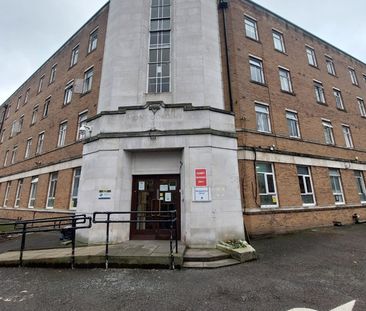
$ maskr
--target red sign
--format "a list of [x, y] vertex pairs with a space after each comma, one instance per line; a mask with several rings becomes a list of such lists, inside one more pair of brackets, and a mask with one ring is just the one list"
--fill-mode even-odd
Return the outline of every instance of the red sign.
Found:
[[195, 186], [198, 187], [207, 187], [207, 173], [206, 169], [195, 169]]

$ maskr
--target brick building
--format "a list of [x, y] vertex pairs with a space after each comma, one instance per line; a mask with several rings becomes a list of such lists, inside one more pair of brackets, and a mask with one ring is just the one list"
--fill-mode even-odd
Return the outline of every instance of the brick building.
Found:
[[[364, 182], [366, 167], [366, 143], [364, 136], [366, 126], [366, 65], [353, 57], [251, 1], [243, 0], [219, 1], [219, 8], [216, 0], [137, 0], [133, 2], [111, 0], [72, 37], [0, 107], [0, 217], [42, 217], [76, 212], [111, 211], [179, 210], [180, 237], [190, 246], [210, 246], [223, 239], [244, 237], [242, 214], [247, 231], [253, 235], [276, 233], [329, 225], [335, 220], [350, 223], [355, 212], [366, 218], [366, 191]], [[112, 239], [118, 241], [134, 238], [166, 238], [165, 229], [141, 225], [112, 227]], [[79, 238], [96, 243], [104, 238], [97, 227]]]

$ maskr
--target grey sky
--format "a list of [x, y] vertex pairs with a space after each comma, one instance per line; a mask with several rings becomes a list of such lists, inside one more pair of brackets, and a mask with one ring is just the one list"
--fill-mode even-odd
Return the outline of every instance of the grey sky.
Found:
[[[0, 105], [45, 61], [104, 4], [108, 1], [106, 0], [0, 0], [0, 66], [1, 70], [0, 79]], [[269, 9], [365, 62], [366, 62], [366, 39], [364, 21], [364, 14], [366, 10], [366, 0], [306, 0], [254, 0], [259, 4]], [[119, 0], [123, 1], [134, 1], [132, 0]]]

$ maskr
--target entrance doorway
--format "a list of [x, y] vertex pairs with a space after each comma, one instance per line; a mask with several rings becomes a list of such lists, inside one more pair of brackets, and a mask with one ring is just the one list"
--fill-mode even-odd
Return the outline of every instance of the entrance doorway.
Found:
[[[148, 175], [146, 176], [133, 176], [132, 195], [132, 203], [131, 210], [134, 211], [148, 212], [152, 211], [159, 212], [153, 215], [145, 214], [135, 214], [131, 216], [131, 220], [150, 220], [159, 219], [170, 220], [170, 215], [163, 212], [175, 210], [177, 211], [177, 229], [178, 239], [180, 239], [180, 175]], [[156, 240], [165, 240], [170, 238], [170, 223], [148, 223], [138, 222], [136, 223], [131, 223], [130, 238], [133, 239]]]

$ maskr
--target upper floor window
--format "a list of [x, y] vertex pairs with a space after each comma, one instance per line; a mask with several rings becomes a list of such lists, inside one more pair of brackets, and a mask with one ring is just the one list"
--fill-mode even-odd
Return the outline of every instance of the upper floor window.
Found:
[[24, 122], [24, 115], [22, 115], [19, 120], [18, 122], [18, 126], [17, 130], [19, 134], [21, 131], [22, 131]]
[[350, 127], [347, 125], [342, 125], [342, 130], [345, 141], [346, 147], [348, 148], [352, 148], [354, 147], [352, 138], [351, 131]]
[[293, 93], [293, 91], [291, 79], [290, 73], [288, 70], [283, 68], [279, 68], [279, 73], [281, 88], [281, 90], [286, 92]]
[[357, 98], [357, 100], [359, 108], [361, 115], [361, 116], [366, 117], [366, 109], [364, 101], [362, 98]]
[[323, 86], [321, 82], [318, 82], [314, 81], [314, 88], [316, 99], [317, 102], [320, 103], [325, 104], [325, 95]]
[[36, 106], [33, 108], [31, 120], [31, 125], [35, 124], [37, 120], [38, 112], [38, 108], [40, 107]]
[[336, 105], [337, 108], [341, 110], [344, 110], [345, 108], [344, 106], [342, 94], [340, 90], [335, 88], [333, 88], [333, 93], [335, 97]]
[[36, 153], [37, 155], [42, 153], [43, 152], [44, 144], [45, 134], [46, 133], [42, 132], [38, 135], [37, 147], [36, 148]]
[[293, 138], [300, 138], [300, 132], [299, 127], [298, 116], [296, 112], [292, 111], [286, 111], [286, 116], [288, 127], [289, 132], [289, 136]]
[[63, 104], [65, 105], [70, 103], [72, 99], [73, 92], [73, 88], [74, 86], [73, 81], [72, 81], [68, 83], [65, 88], [64, 95], [64, 99]]
[[365, 83], [366, 81], [366, 74], [363, 74], [363, 79]]
[[79, 45], [75, 46], [77, 47], [74, 47], [71, 53], [70, 67], [71, 67], [77, 64], [79, 56]]
[[16, 161], [18, 146], [14, 146], [12, 151], [11, 160], [11, 164], [14, 164]]
[[333, 131], [333, 127], [330, 121], [327, 121], [323, 120], [322, 122], [324, 134], [325, 139], [325, 143], [330, 145], [334, 145], [335, 143]]
[[8, 163], [7, 164], [9, 154], [9, 150], [8, 149], [5, 153], [4, 161], [3, 166], [6, 167]]
[[275, 30], [272, 31], [273, 38], [274, 48], [279, 51], [285, 53], [285, 46], [284, 41], [283, 34]]
[[9, 104], [6, 110], [6, 114], [5, 119], [9, 118], [10, 114], [11, 106], [11, 104]]
[[32, 142], [32, 138], [28, 138], [28, 139], [26, 143], [25, 154], [24, 158], [26, 159], [30, 157], [31, 151]]
[[358, 86], [358, 81], [356, 73], [354, 69], [350, 67], [348, 68], [352, 83], [354, 85]]
[[326, 56], [326, 62], [327, 72], [331, 75], [335, 76], [336, 74], [334, 62], [332, 58]]
[[90, 92], [92, 88], [93, 74], [93, 68], [92, 68], [88, 70], [84, 73], [83, 89], [83, 93], [85, 93]]
[[59, 129], [58, 141], [57, 146], [60, 147], [64, 146], [65, 144], [67, 128], [67, 121], [65, 121], [60, 124]]
[[335, 202], [335, 204], [343, 204], [345, 203], [342, 185], [340, 171], [337, 169], [329, 169], [329, 173], [331, 185]]
[[259, 40], [257, 25], [257, 21], [252, 18], [245, 16], [245, 30], [246, 36], [257, 41]]
[[30, 89], [29, 87], [26, 91], [24, 99], [24, 105], [28, 103], [30, 91]]
[[50, 84], [54, 82], [56, 78], [57, 66], [57, 64], [53, 65], [51, 69], [50, 78], [49, 82]]
[[77, 135], [77, 140], [81, 140], [85, 138], [86, 137], [86, 133], [84, 131], [80, 131], [80, 128], [84, 125], [86, 125], [86, 121], [88, 117], [88, 115], [87, 117], [88, 111], [86, 111], [81, 113], [80, 113], [78, 118]]
[[45, 101], [43, 109], [43, 118], [47, 117], [48, 115], [49, 110], [51, 101], [51, 97], [48, 97]]
[[260, 203], [261, 207], [277, 207], [278, 205], [277, 193], [276, 188], [274, 171], [272, 163], [258, 162], [256, 164], [256, 171], [259, 190]]
[[259, 104], [255, 104], [256, 120], [256, 127], [257, 131], [262, 132], [270, 133], [271, 131], [270, 119], [269, 112], [269, 108], [267, 105]]
[[312, 48], [307, 46], [306, 49], [306, 53], [309, 65], [316, 67], [317, 67], [317, 62], [315, 52], [316, 51]]
[[93, 51], [97, 48], [98, 36], [98, 29], [96, 29], [90, 34], [88, 48], [88, 53], [92, 52]]
[[39, 81], [38, 88], [38, 92], [39, 94], [42, 90], [44, 78], [44, 74], [40, 79]]
[[354, 174], [356, 181], [358, 191], [361, 203], [366, 203], [366, 190], [365, 183], [362, 171], [354, 171]]
[[16, 109], [16, 111], [19, 109], [22, 98], [22, 96], [19, 96], [17, 100]]
[[251, 81], [257, 82], [263, 84], [265, 83], [263, 67], [263, 64], [261, 60], [257, 58], [251, 57], [249, 58], [250, 70]]
[[1, 133], [0, 142], [1, 143], [5, 142], [4, 141], [5, 135], [5, 129], [3, 129]]

